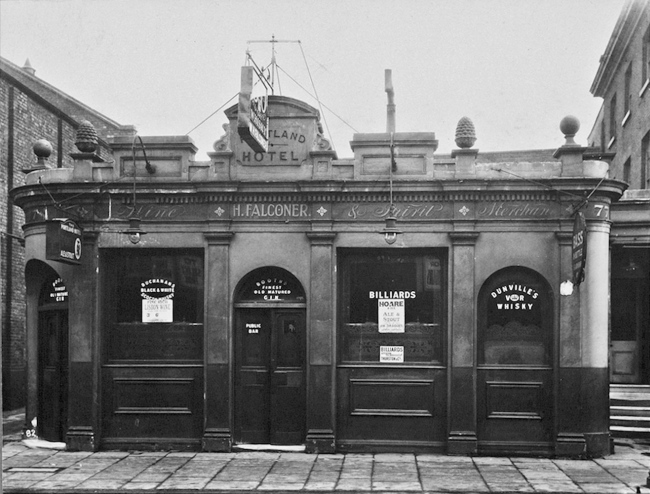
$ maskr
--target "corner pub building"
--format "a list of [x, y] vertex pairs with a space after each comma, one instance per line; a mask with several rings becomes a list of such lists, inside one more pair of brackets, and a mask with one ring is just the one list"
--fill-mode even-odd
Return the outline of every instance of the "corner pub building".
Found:
[[[112, 138], [112, 161], [101, 160], [93, 151], [93, 128], [80, 126], [74, 168], [47, 169], [42, 145], [34, 148], [41, 162], [12, 193], [15, 203], [25, 210], [28, 348], [27, 421], [37, 416], [41, 438], [65, 441], [69, 450], [126, 449], [180, 449], [225, 452], [242, 445], [297, 445], [309, 452], [436, 452], [452, 454], [524, 454], [555, 456], [596, 456], [609, 454], [608, 381], [609, 211], [626, 184], [607, 178], [607, 163], [583, 159], [584, 148], [574, 143], [577, 121], [567, 117], [561, 125], [567, 141], [547, 160], [508, 153], [479, 161], [471, 120], [462, 118], [457, 130], [458, 149], [445, 159], [433, 158], [438, 144], [434, 133], [359, 133], [352, 136], [352, 159], [339, 159], [320, 130], [319, 111], [300, 101], [284, 96], [268, 96], [268, 151], [253, 149], [239, 136], [238, 104], [225, 111], [230, 122], [205, 163], [193, 160], [197, 149], [188, 137]], [[572, 285], [575, 217], [585, 218], [586, 261], [583, 283]]]

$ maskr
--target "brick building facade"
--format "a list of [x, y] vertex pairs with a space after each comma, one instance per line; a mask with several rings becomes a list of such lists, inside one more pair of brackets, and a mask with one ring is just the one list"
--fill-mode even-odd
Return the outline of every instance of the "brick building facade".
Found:
[[1, 303], [3, 406], [4, 410], [24, 406], [25, 396], [25, 288], [23, 232], [24, 214], [20, 207], [13, 206], [8, 193], [11, 188], [24, 184], [25, 171], [33, 167], [36, 159], [32, 151], [33, 143], [39, 139], [45, 139], [52, 144], [53, 151], [45, 166], [53, 168], [61, 168], [73, 166], [70, 154], [74, 152], [75, 133], [80, 121], [85, 120], [91, 121], [100, 136], [101, 148], [105, 151], [104, 139], [111, 136], [128, 136], [134, 133], [133, 127], [120, 125], [79, 102], [37, 77], [28, 60], [22, 68], [4, 59], [0, 59], [0, 266], [0, 299]]

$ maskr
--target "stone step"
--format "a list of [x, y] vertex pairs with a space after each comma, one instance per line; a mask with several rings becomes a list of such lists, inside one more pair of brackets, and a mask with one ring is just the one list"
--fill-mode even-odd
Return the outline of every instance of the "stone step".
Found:
[[613, 437], [623, 438], [646, 439], [650, 439], [650, 428], [646, 427], [630, 427], [626, 426], [610, 425], [610, 432]]
[[623, 416], [650, 417], [650, 406], [641, 406], [619, 405], [610, 406], [610, 416]]

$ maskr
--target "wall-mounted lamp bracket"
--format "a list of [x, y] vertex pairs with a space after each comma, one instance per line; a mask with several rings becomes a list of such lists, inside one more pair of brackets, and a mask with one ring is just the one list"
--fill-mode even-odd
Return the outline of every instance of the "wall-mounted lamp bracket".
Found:
[[135, 244], [134, 245], [139, 243], [141, 239], [141, 236], [147, 233], [141, 229], [141, 222], [140, 218], [135, 217], [129, 219], [129, 228], [122, 233], [127, 235], [131, 243]]

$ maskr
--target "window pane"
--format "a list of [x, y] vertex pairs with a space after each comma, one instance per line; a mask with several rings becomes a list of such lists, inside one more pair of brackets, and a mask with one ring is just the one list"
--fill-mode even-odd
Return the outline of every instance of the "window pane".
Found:
[[527, 273], [514, 270], [508, 275], [488, 283], [481, 292], [479, 320], [480, 348], [479, 355], [480, 363], [488, 365], [547, 365], [550, 361], [549, 351], [551, 336], [552, 319], [550, 295], [542, 289], [542, 285]]
[[402, 254], [382, 251], [366, 254], [344, 252], [341, 258], [341, 299], [343, 310], [340, 332], [340, 344], [341, 360], [351, 362], [371, 362], [388, 363], [441, 361], [443, 353], [442, 317], [444, 312], [443, 295], [443, 266], [440, 255], [427, 255], [423, 253]]
[[[203, 259], [201, 254], [195, 253], [171, 254], [152, 251], [139, 251], [110, 261], [110, 269], [114, 278], [114, 290], [116, 317], [117, 322], [188, 322], [199, 323], [203, 321]], [[165, 319], [163, 313], [157, 320], [154, 315], [148, 319], [142, 308], [157, 305], [164, 310], [170, 310], [171, 314]]]

